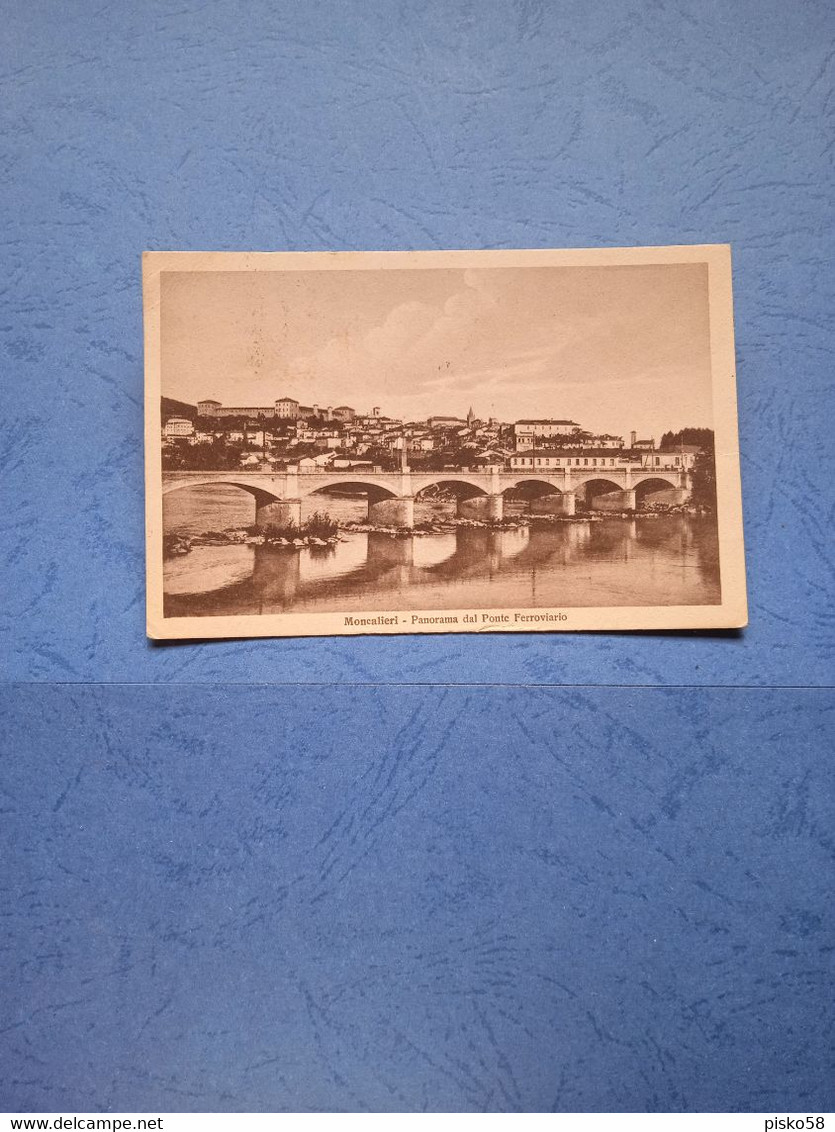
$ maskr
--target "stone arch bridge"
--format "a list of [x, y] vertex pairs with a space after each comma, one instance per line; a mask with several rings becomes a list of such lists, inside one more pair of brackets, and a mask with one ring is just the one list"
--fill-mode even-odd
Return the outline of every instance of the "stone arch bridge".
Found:
[[163, 471], [162, 482], [163, 495], [187, 487], [217, 484], [236, 486], [255, 497], [257, 523], [300, 524], [302, 498], [334, 488], [359, 490], [367, 494], [369, 521], [387, 526], [414, 526], [414, 497], [433, 485], [450, 489], [456, 494], [458, 515], [466, 518], [498, 520], [503, 517], [504, 494], [509, 488], [519, 489], [531, 499], [531, 510], [540, 514], [573, 515], [578, 492], [596, 509], [621, 511], [634, 509], [638, 500], [663, 490], [673, 502], [683, 502], [691, 495], [688, 474], [677, 469], [647, 469], [624, 466], [619, 468], [579, 469], [571, 467], [541, 471], [514, 471], [493, 467], [481, 471], [457, 470], [426, 472], [418, 471], [320, 470], [302, 472], [293, 468], [281, 472], [219, 471]]

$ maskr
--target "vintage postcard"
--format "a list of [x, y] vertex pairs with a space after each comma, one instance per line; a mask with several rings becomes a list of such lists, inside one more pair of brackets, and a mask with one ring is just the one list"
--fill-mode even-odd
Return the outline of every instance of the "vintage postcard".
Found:
[[350, 253], [148, 253], [144, 256], [148, 632], [153, 639], [379, 633], [730, 628], [747, 623], [737, 428], [730, 253], [726, 245], [628, 249]]

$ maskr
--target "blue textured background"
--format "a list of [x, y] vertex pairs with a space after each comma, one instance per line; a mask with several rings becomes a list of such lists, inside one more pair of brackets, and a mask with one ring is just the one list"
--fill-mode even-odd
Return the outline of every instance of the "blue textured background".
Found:
[[[0, 1107], [42, 1109], [832, 1109], [828, 976], [832, 961], [830, 772], [833, 636], [832, 274], [832, 11], [829, 3], [482, 0], [99, 4], [33, 0], [3, 5], [0, 78], [2, 220], [0, 485], [4, 542], [0, 563], [3, 732], [4, 944], [0, 1013]], [[743, 477], [752, 625], [741, 636], [631, 635], [378, 638], [149, 646], [143, 632], [141, 250], [590, 246], [716, 241], [733, 243]]]
[[[821, 882], [832, 862], [835, 810], [825, 728], [827, 694], [817, 689], [777, 698], [765, 690], [587, 689], [403, 689], [394, 701], [384, 689], [319, 689], [85, 687], [73, 690], [33, 687], [8, 693], [8, 809], [3, 852], [27, 881], [5, 910], [20, 956], [3, 1014], [7, 1100], [22, 1109], [302, 1110], [827, 1110], [832, 1105], [830, 890]], [[785, 752], [788, 733], [801, 744], [793, 757]]]

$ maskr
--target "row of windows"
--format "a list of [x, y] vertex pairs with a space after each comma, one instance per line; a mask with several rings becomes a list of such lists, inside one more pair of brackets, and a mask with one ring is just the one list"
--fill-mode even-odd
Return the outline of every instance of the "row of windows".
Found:
[[[562, 458], [557, 457], [553, 458], [549, 457], [514, 457], [512, 461], [513, 466], [519, 466], [524, 465], [541, 467], [562, 466]], [[617, 462], [615, 458], [599, 458], [573, 458], [574, 466], [587, 465], [605, 467], [614, 467]], [[661, 467], [661, 457], [655, 456], [654, 461], [654, 466]], [[680, 466], [680, 457], [674, 456], [674, 466]], [[572, 458], [565, 458], [565, 466], [572, 466]]]
[[[562, 458], [557, 458], [546, 457], [542, 458], [528, 457], [515, 457], [513, 461], [515, 465], [527, 465], [539, 467], [562, 466]], [[575, 458], [573, 463], [578, 466], [582, 464], [603, 467], [607, 466], [606, 458]], [[608, 462], [608, 466], [616, 466], [616, 460], [612, 457]], [[565, 465], [569, 467], [572, 463], [572, 458], [565, 458]]]

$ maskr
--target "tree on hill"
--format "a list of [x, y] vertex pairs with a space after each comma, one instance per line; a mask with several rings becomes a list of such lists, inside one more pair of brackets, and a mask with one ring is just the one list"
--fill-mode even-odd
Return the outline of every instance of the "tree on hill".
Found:
[[714, 433], [712, 429], [704, 428], [687, 427], [676, 432], [665, 432], [661, 438], [660, 449], [670, 450], [681, 444], [696, 445], [706, 451], [714, 452]]
[[661, 439], [660, 448], [669, 451], [674, 451], [678, 445], [696, 445], [701, 449], [696, 455], [692, 471], [692, 501], [696, 504], [712, 510], [716, 509], [716, 480], [714, 451], [715, 445], [713, 429], [689, 427], [675, 432], [664, 433]]
[[162, 470], [200, 471], [227, 470], [239, 468], [241, 456], [244, 450], [242, 444], [227, 444], [224, 437], [216, 439], [212, 444], [191, 445], [186, 441], [175, 441], [172, 445], [164, 446], [162, 454]]
[[696, 455], [692, 475], [692, 501], [696, 504], [712, 510], [716, 509], [716, 484], [715, 461], [713, 449], [704, 449]]

